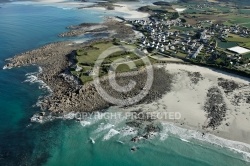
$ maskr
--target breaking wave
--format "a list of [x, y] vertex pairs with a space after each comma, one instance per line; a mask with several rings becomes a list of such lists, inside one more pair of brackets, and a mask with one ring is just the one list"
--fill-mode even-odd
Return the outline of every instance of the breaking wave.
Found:
[[212, 144], [222, 147], [226, 148], [233, 151], [234, 152], [242, 154], [245, 161], [250, 162], [250, 145], [245, 143], [229, 140], [216, 136], [212, 134], [206, 133], [205, 135], [201, 132], [193, 130], [187, 129], [182, 128], [175, 125], [171, 123], [168, 123], [164, 122], [163, 124], [162, 122], [163, 129], [161, 133], [160, 134], [160, 140], [165, 140], [165, 137], [162, 138], [162, 136], [167, 136], [170, 134], [176, 135], [176, 136], [180, 137], [181, 140], [185, 142], [190, 142], [190, 140], [196, 140], [209, 143]]
[[112, 137], [120, 133], [120, 132], [114, 129], [110, 129], [108, 133], [103, 137], [103, 140], [108, 140]]
[[53, 92], [49, 86], [44, 82], [43, 81], [38, 79], [38, 73], [39, 75], [42, 71], [42, 68], [40, 67], [38, 67], [38, 72], [27, 73], [25, 76], [26, 76], [26, 80], [22, 82], [28, 82], [34, 84], [34, 83], [38, 83], [39, 85], [39, 89], [45, 89], [49, 92], [51, 93]]

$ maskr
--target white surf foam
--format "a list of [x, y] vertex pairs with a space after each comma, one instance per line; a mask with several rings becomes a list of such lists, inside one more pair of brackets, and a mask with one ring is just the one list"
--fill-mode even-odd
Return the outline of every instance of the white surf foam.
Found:
[[87, 121], [80, 121], [80, 123], [83, 127], [91, 125], [91, 122]]
[[124, 127], [119, 130], [121, 134], [121, 137], [124, 137], [133, 135], [137, 135], [138, 133], [138, 131], [131, 127]]
[[44, 82], [43, 81], [38, 79], [37, 75], [42, 72], [42, 68], [40, 67], [38, 67], [38, 72], [27, 73], [25, 76], [26, 76], [26, 80], [22, 81], [24, 82], [28, 82], [33, 84], [34, 83], [38, 83], [39, 85], [39, 89], [45, 89], [49, 92], [51, 93], [53, 92], [51, 88]]
[[43, 71], [41, 67], [39, 65], [38, 70], [39, 71], [37, 72], [42, 73], [42, 71]]
[[212, 144], [214, 144], [221, 147], [228, 148], [228, 149], [238, 153], [242, 154], [244, 159], [249, 162], [250, 162], [250, 145], [245, 143], [229, 140], [216, 136], [212, 134], [206, 133], [204, 136], [201, 132], [193, 130], [185, 129], [174, 125], [174, 124], [165, 122], [161, 124], [163, 127], [162, 134], [168, 134], [170, 133], [179, 136], [182, 141], [186, 142], [190, 142], [191, 139], [197, 140], [205, 142]]
[[159, 136], [160, 136], [160, 140], [163, 141], [167, 139], [168, 138], [168, 134], [166, 133], [160, 133]]
[[150, 140], [151, 139], [156, 138], [157, 135], [158, 137], [159, 133], [157, 132], [150, 132], [148, 135]]
[[70, 112], [66, 114], [64, 114], [62, 118], [67, 120], [71, 120], [76, 118], [78, 114], [74, 112]]
[[65, 7], [62, 7], [63, 10], [70, 10], [74, 8]]
[[108, 133], [103, 137], [103, 140], [108, 140], [114, 136], [120, 133], [120, 132], [114, 129], [110, 129]]
[[33, 83], [37, 81], [38, 81], [38, 80], [37, 76], [33, 75], [28, 75], [26, 80], [23, 82], [28, 82]]
[[11, 67], [7, 67], [6, 64], [4, 67], [3, 65], [3, 70], [10, 69], [11, 69]]
[[101, 123], [98, 127], [93, 133], [97, 133], [110, 129], [114, 127], [114, 125], [109, 123], [105, 124], [106, 123]]

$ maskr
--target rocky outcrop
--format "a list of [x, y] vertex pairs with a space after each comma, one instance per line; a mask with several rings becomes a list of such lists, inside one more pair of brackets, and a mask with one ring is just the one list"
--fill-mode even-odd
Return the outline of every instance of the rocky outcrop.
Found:
[[204, 79], [200, 72], [187, 72], [189, 77], [190, 77], [191, 82], [195, 85], [199, 83], [199, 81]]
[[95, 23], [87, 24], [89, 23], [84, 23], [79, 25], [73, 26], [68, 27], [69, 31], [59, 34], [59, 37], [73, 37], [82, 35], [87, 33], [91, 33], [96, 35], [101, 34], [110, 34], [107, 36], [114, 38], [118, 38], [123, 40], [127, 38], [134, 37], [135, 37], [135, 34], [131, 26], [126, 25], [126, 22], [122, 21], [118, 21], [115, 19], [111, 17], [108, 17], [104, 22], [99, 24]]
[[108, 28], [106, 26], [102, 25], [95, 25], [86, 27], [78, 26], [80, 27], [75, 27], [69, 31], [67, 32], [62, 33], [57, 36], [61, 37], [74, 37], [79, 36], [86, 33], [93, 33], [108, 32]]
[[[9, 60], [9, 63], [5, 66], [12, 67], [26, 66], [28, 65], [35, 64], [39, 66], [43, 69], [43, 72], [38, 75], [38, 78], [44, 81], [49, 86], [53, 93], [39, 102], [42, 110], [48, 110], [55, 116], [60, 116], [65, 113], [72, 112], [87, 112], [105, 109], [111, 106], [110, 103], [103, 99], [97, 91], [94, 84], [91, 82], [84, 85], [81, 85], [78, 80], [68, 73], [69, 68], [74, 63], [73, 59], [75, 51], [74, 50], [85, 47], [92, 44], [97, 41], [92, 41], [87, 44], [75, 44], [68, 42], [63, 42], [53, 43], [31, 51], [26, 52]], [[125, 99], [136, 95], [143, 90], [147, 77], [147, 72], [143, 68], [142, 70], [126, 73], [121, 73], [117, 75], [116, 80], [120, 86], [126, 85], [131, 79], [137, 83], [133, 90], [126, 93], [118, 92], [112, 88], [108, 81], [104, 76], [101, 80], [102, 87], [113, 97], [120, 99]], [[139, 103], [146, 103], [151, 102], [159, 98], [171, 89], [172, 76], [162, 68], [154, 68], [154, 78], [152, 87], [146, 97]]]
[[143, 139], [147, 139], [151, 138], [156, 135], [155, 134], [160, 132], [162, 127], [160, 123], [158, 122], [156, 118], [151, 117], [151, 115], [146, 112], [134, 111], [133, 112], [133, 118], [129, 119], [128, 117], [126, 124], [127, 125], [131, 127], [135, 128], [139, 131], [137, 135], [130, 140], [133, 142], [138, 142]]

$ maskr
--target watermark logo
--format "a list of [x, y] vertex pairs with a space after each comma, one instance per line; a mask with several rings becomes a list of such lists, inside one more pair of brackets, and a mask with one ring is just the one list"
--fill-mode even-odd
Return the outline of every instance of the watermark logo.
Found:
[[144, 121], [161, 120], [180, 120], [181, 118], [181, 113], [179, 112], [166, 112], [162, 111], [164, 112], [139, 112], [141, 113], [133, 112], [107, 112], [103, 113], [99, 112], [94, 112], [88, 113], [90, 112], [79, 112], [75, 114], [71, 114], [66, 116], [67, 117], [70, 119], [76, 119], [83, 120], [87, 118], [91, 117], [91, 119], [100, 120], [100, 119], [111, 120], [123, 119], [128, 120], [140, 120]]
[[[96, 89], [103, 99], [112, 104], [122, 106], [127, 105], [131, 105], [138, 102], [144, 98], [148, 93], [153, 83], [153, 68], [150, 61], [148, 57], [144, 55], [144, 53], [139, 50], [136, 49], [132, 46], [127, 45], [125, 46], [113, 46], [102, 52], [95, 63], [95, 65], [93, 69], [94, 74], [92, 75], [94, 83]], [[124, 58], [118, 58], [113, 61], [110, 65], [108, 72], [108, 77], [109, 83], [113, 90], [117, 91], [115, 92], [126, 93], [132, 91], [135, 87], [137, 83], [133, 80], [130, 80], [128, 84], [125, 86], [120, 86], [116, 81], [117, 74], [115, 72], [118, 66], [123, 64], [128, 66], [130, 70], [136, 68], [136, 64], [135, 61], [142, 61], [145, 66], [145, 72], [147, 73], [147, 77], [144, 88], [140, 91], [140, 93], [132, 97], [128, 97], [124, 99], [120, 99], [111, 95], [102, 87], [101, 82], [99, 77], [100, 75], [100, 70], [105, 64], [103, 63], [105, 59], [106, 59], [111, 55], [118, 52], [122, 52], [121, 51], [131, 52], [135, 54], [135, 55], [139, 57], [140, 58], [135, 60], [131, 60]]]

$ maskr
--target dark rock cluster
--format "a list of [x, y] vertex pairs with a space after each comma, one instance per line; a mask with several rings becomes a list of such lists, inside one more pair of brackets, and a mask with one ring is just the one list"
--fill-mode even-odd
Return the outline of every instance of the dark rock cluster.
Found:
[[204, 106], [204, 109], [207, 114], [207, 116], [209, 120], [208, 125], [205, 127], [211, 127], [212, 129], [216, 129], [216, 127], [217, 127], [221, 124], [224, 119], [226, 115], [227, 108], [223, 98], [222, 93], [218, 87], [211, 87], [208, 91], [207, 96], [207, 100]]
[[[137, 142], [141, 140], [142, 139], [147, 139], [151, 138], [153, 133], [158, 133], [161, 131], [161, 127], [160, 123], [157, 122], [157, 119], [153, 118], [149, 113], [145, 112], [132, 112], [135, 113], [135, 114], [132, 119], [127, 119], [126, 125], [130, 126], [131, 127], [135, 128], [139, 131], [137, 136], [134, 137], [130, 140], [133, 142]], [[137, 115], [139, 116], [134, 116]]]
[[96, 24], [98, 23], [84, 23], [79, 25], [73, 26], [68, 27], [69, 31], [59, 34], [59, 37], [73, 37], [82, 35], [88, 33], [97, 34], [95, 35], [105, 34], [110, 37], [114, 38], [118, 38], [123, 40], [129, 37], [133, 37], [135, 35], [133, 30], [132, 27], [126, 25], [126, 22], [121, 22], [116, 20], [112, 18], [106, 18], [106, 20], [102, 23]]
[[239, 84], [238, 84], [235, 82], [231, 80], [227, 80], [222, 78], [218, 78], [218, 85], [223, 88], [226, 93], [232, 92], [233, 91], [239, 88]]
[[248, 96], [246, 100], [246, 103], [250, 104], [250, 96]]
[[238, 104], [241, 103], [244, 98], [244, 96], [240, 94], [234, 94], [233, 98], [231, 99], [231, 103], [236, 106], [240, 105]]
[[199, 81], [204, 79], [200, 72], [187, 72], [190, 79], [192, 83], [196, 85]]

